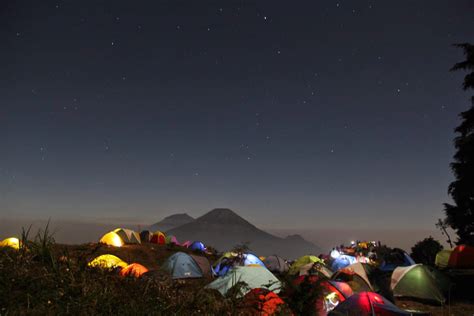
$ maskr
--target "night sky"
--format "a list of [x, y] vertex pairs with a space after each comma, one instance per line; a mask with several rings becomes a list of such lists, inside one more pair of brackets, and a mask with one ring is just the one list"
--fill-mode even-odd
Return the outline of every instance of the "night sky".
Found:
[[449, 73], [453, 64], [463, 59], [462, 51], [451, 44], [474, 41], [474, 4], [471, 0], [447, 1], [146, 1], [24, 1], [4, 0], [0, 5], [0, 212], [4, 218], [43, 218], [98, 221], [117, 220], [151, 223], [177, 211], [198, 216], [215, 207], [228, 207], [263, 228], [321, 228], [434, 229], [436, 218], [442, 217], [442, 203], [448, 201], [447, 187], [453, 178], [449, 166], [454, 151], [452, 141], [459, 113], [469, 107], [469, 95], [461, 89], [463, 73]]

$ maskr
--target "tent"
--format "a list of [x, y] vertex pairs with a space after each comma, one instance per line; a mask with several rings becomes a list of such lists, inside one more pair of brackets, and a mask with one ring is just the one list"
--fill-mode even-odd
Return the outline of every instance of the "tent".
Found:
[[267, 269], [273, 273], [284, 273], [288, 271], [289, 270], [289, 266], [284, 259], [280, 257], [275, 255], [271, 255], [271, 256], [266, 257], [264, 261], [263, 261]]
[[457, 245], [453, 250], [449, 258], [448, 267], [458, 269], [469, 268], [474, 268], [474, 247], [469, 246], [465, 245]]
[[179, 243], [176, 237], [171, 235], [172, 236], [166, 236], [165, 240], [166, 242], [166, 244], [170, 244], [179, 245]]
[[196, 251], [199, 251], [204, 252], [206, 249], [205, 245], [202, 242], [198, 241], [194, 241], [189, 247], [189, 249]]
[[0, 242], [0, 248], [7, 248], [5, 247], [11, 248], [17, 250], [20, 248], [20, 242], [18, 238], [14, 237], [9, 237], [11, 238], [7, 238], [1, 241]]
[[226, 252], [218, 259], [214, 265], [214, 269], [213, 270], [215, 275], [222, 276], [224, 275], [235, 266], [259, 265], [266, 268], [265, 264], [255, 255], [249, 253], [245, 254], [240, 254], [232, 252]]
[[382, 296], [372, 292], [363, 292], [361, 293], [355, 294], [349, 297], [344, 301], [337, 305], [333, 310], [328, 313], [329, 316], [409, 316], [411, 313], [403, 311]]
[[192, 244], [192, 242], [188, 240], [189, 241], [185, 241], [185, 242], [180, 245], [187, 248]]
[[277, 293], [280, 291], [281, 285], [280, 281], [269, 271], [265, 268], [259, 265], [252, 265], [246, 266], [239, 266], [235, 267], [227, 274], [215, 280], [206, 286], [206, 288], [214, 289], [220, 292], [224, 297], [228, 291], [238, 283], [242, 285], [238, 290], [237, 296], [241, 297], [248, 293], [251, 290], [257, 288], [263, 288]]
[[306, 265], [312, 263], [310, 264], [318, 263], [325, 264], [322, 260], [315, 256], [311, 255], [306, 255], [299, 258], [290, 266], [289, 273], [294, 275], [299, 274], [301, 268]]
[[331, 268], [333, 271], [337, 271], [338, 270], [346, 267], [357, 262], [357, 261], [356, 257], [342, 254], [343, 255], [341, 255], [334, 259], [331, 265]]
[[391, 272], [396, 268], [401, 266], [402, 267], [410, 266], [416, 264], [414, 260], [404, 251], [400, 249], [396, 248], [394, 248], [390, 253], [383, 258], [383, 262], [379, 268], [382, 271], [387, 272]]
[[128, 229], [120, 228], [118, 228], [113, 231], [114, 232], [120, 236], [120, 237], [125, 244], [139, 244], [141, 243], [140, 236], [138, 233], [132, 230]]
[[99, 242], [100, 243], [105, 244], [111, 246], [117, 247], [121, 247], [125, 244], [124, 243], [122, 239], [118, 234], [113, 231], [111, 231], [102, 236]]
[[438, 252], [435, 258], [435, 266], [441, 269], [447, 268], [449, 264], [449, 259], [452, 252], [452, 250], [442, 250]]
[[163, 245], [166, 244], [166, 237], [164, 233], [160, 231], [155, 231], [157, 232], [154, 232], [150, 240], [151, 243], [159, 244]]
[[331, 310], [341, 302], [345, 300], [353, 294], [353, 291], [347, 283], [328, 280], [317, 275], [312, 275], [306, 276], [302, 275], [295, 279], [294, 284], [298, 289], [294, 292], [290, 291], [288, 294], [291, 296], [306, 295], [311, 294], [311, 291], [320, 290], [322, 295], [317, 298], [314, 302], [314, 306], [309, 308], [318, 315], [324, 315]]
[[302, 266], [299, 271], [299, 275], [319, 275], [329, 279], [333, 274], [332, 270], [331, 270], [324, 265], [320, 263], [309, 263], [307, 264]]
[[181, 252], [177, 252], [168, 258], [163, 265], [163, 268], [171, 274], [173, 279], [195, 278], [199, 278], [211, 275], [211, 270], [209, 261], [205, 257], [191, 256], [185, 253]]
[[407, 267], [397, 267], [393, 272], [390, 286], [395, 297], [408, 297], [418, 299], [434, 301], [440, 303], [444, 303], [447, 295], [450, 289], [451, 283], [449, 279], [436, 269], [421, 264], [418, 264]]
[[357, 262], [335, 272], [331, 279], [343, 281], [348, 283], [355, 292], [374, 291], [374, 289], [369, 278], [369, 276], [372, 271], [372, 267], [367, 264]]
[[151, 238], [153, 234], [148, 230], [143, 230], [145, 231], [140, 232], [140, 238], [142, 243], [146, 243], [150, 242]]
[[137, 277], [137, 278], [149, 271], [147, 268], [140, 264], [136, 263], [132, 263], [122, 269], [119, 273], [119, 275], [124, 277], [129, 276]]
[[124, 268], [128, 265], [128, 264], [119, 258], [113, 255], [109, 254], [105, 254], [97, 257], [88, 263], [89, 268], [90, 267], [107, 269]]

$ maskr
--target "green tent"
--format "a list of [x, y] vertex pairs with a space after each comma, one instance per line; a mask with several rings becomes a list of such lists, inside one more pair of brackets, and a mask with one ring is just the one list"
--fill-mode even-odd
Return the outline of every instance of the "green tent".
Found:
[[289, 274], [299, 274], [300, 270], [306, 265], [313, 263], [318, 263], [325, 264], [322, 260], [315, 256], [311, 255], [306, 255], [297, 259], [291, 266], [289, 270]]
[[397, 267], [393, 272], [391, 279], [391, 288], [395, 297], [406, 297], [434, 301], [440, 303], [444, 303], [446, 300], [446, 296], [450, 289], [451, 283], [448, 277], [432, 267], [418, 264], [406, 267]]
[[228, 273], [226, 275], [215, 280], [206, 286], [206, 288], [214, 289], [220, 292], [224, 297], [228, 291], [238, 283], [242, 284], [238, 294], [239, 297], [243, 296], [253, 289], [258, 288], [264, 288], [277, 293], [280, 291], [281, 285], [280, 281], [269, 271], [265, 268], [259, 265], [250, 265], [246, 266], [236, 266]]
[[441, 251], [437, 253], [435, 260], [435, 264], [438, 268], [443, 269], [448, 267], [449, 259], [451, 255], [452, 251], [453, 250], [441, 250]]

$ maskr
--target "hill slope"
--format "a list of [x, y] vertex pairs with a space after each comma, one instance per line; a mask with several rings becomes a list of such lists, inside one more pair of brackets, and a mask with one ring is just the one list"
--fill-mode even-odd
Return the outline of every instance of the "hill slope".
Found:
[[268, 233], [258, 228], [229, 209], [214, 209], [193, 221], [175, 228], [168, 230], [167, 234], [175, 235], [180, 240], [199, 240], [216, 248], [221, 251], [232, 249], [236, 245], [245, 242], [249, 242], [250, 249], [259, 255], [265, 256], [275, 254], [288, 258], [295, 258], [307, 254], [319, 254], [320, 250], [317, 246], [305, 240], [299, 236], [290, 236], [286, 238], [281, 238]]
[[194, 221], [195, 219], [187, 214], [185, 213], [180, 213], [178, 214], [171, 215], [167, 217], [166, 217], [162, 220], [154, 224], [149, 227], [150, 231], [167, 231], [185, 224], [187, 224]]

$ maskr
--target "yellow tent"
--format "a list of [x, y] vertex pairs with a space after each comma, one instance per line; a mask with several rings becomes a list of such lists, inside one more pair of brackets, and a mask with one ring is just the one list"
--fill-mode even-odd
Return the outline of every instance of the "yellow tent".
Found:
[[106, 234], [101, 238], [99, 242], [104, 244], [116, 247], [120, 247], [124, 245], [124, 243], [122, 239], [118, 234], [113, 231]]
[[91, 267], [97, 268], [112, 269], [120, 267], [123, 268], [129, 265], [121, 259], [113, 255], [107, 254], [99, 256], [88, 263], [88, 266]]
[[0, 248], [7, 247], [9, 247], [18, 250], [20, 247], [20, 242], [18, 238], [12, 237], [11, 238], [7, 238], [2, 241], [0, 241]]
[[291, 266], [289, 270], [289, 274], [297, 274], [299, 273], [301, 268], [302, 268], [306, 265], [312, 263], [318, 263], [325, 264], [322, 260], [315, 256], [311, 255], [307, 255], [301, 257], [294, 262]]

